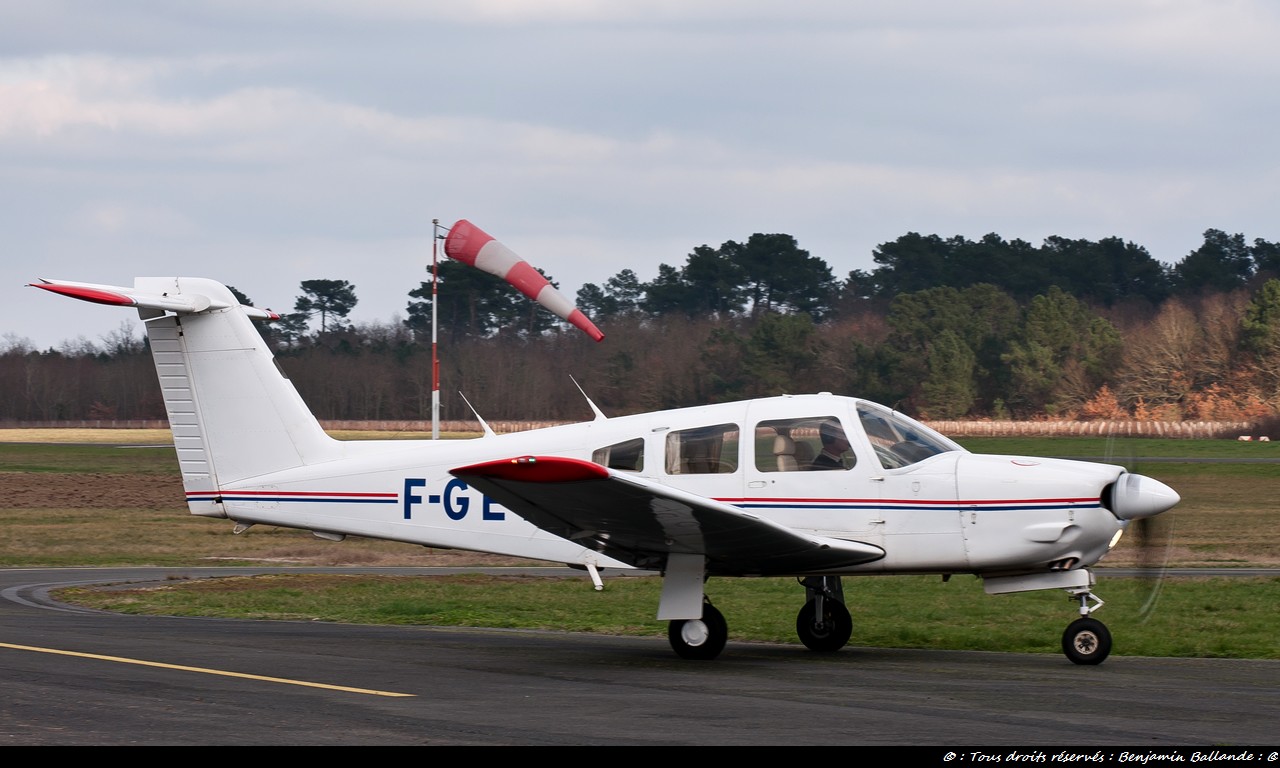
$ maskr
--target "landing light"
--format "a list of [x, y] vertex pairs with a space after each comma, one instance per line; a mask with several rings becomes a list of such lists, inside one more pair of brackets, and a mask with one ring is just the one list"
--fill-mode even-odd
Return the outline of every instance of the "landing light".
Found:
[[1124, 530], [1120, 529], [1113, 535], [1108, 546], [1108, 550], [1114, 548], [1119, 542], [1123, 536]]

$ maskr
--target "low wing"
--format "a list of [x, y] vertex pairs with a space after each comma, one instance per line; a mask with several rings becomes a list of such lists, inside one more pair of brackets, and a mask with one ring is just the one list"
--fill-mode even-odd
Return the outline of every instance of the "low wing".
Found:
[[881, 559], [885, 551], [873, 545], [812, 535], [764, 519], [726, 503], [682, 491], [579, 459], [529, 456], [456, 468], [450, 472], [539, 528], [640, 568], [663, 570], [669, 553], [705, 554], [708, 575], [788, 575], [836, 569]]

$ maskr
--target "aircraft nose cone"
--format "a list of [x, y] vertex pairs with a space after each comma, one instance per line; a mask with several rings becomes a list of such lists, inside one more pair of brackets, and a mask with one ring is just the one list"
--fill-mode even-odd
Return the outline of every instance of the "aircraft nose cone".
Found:
[[1110, 493], [1111, 511], [1120, 520], [1131, 520], [1154, 516], [1168, 510], [1180, 502], [1180, 495], [1166, 484], [1146, 476], [1126, 472], [1114, 483]]

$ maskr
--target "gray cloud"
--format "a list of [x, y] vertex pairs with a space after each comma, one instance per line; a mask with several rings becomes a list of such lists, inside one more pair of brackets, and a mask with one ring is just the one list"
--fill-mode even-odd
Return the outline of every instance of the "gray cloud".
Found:
[[237, 287], [261, 305], [290, 310], [303, 279], [347, 279], [357, 286], [357, 320], [389, 321], [425, 277], [431, 254], [431, 220], [470, 219], [556, 279], [566, 294], [630, 268], [647, 281], [662, 263], [679, 265], [693, 248], [763, 232], [789, 233], [837, 273], [874, 268], [873, 249], [910, 231], [977, 238], [989, 232], [1038, 243], [1048, 236], [1129, 239], [1170, 263], [1196, 248], [1208, 227], [1274, 240], [1278, 155], [1275, 140], [1278, 11], [1267, 1], [1033, 4], [996, 0], [969, 3], [687, 2], [252, 3], [208, 2], [17, 2], [0, 9], [0, 204], [6, 233], [0, 332], [28, 338], [41, 349], [78, 336], [95, 339], [116, 329], [121, 317], [21, 287], [38, 276], [129, 285], [135, 275], [182, 274], [214, 277]]

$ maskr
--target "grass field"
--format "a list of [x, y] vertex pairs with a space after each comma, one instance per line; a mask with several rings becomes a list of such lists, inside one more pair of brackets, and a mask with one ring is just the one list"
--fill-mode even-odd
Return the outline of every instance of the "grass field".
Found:
[[[188, 516], [167, 433], [81, 437], [61, 433], [62, 445], [42, 444], [41, 437], [0, 430], [0, 526], [0, 563], [7, 567], [121, 565], [511, 565], [523, 561], [353, 538], [341, 543], [319, 541], [305, 532], [255, 527], [242, 536], [231, 533], [231, 523]], [[64, 599], [117, 611], [377, 623], [529, 627], [624, 634], [665, 634], [665, 624], [654, 619], [660, 583], [656, 578], [607, 576], [607, 589], [596, 593], [586, 578], [518, 578], [473, 575], [432, 578], [402, 578], [289, 574], [282, 576], [181, 581], [139, 590], [69, 590]], [[1275, 524], [1280, 514], [1280, 466], [1242, 462], [1267, 456], [1271, 446], [1230, 441], [1144, 440], [1127, 446], [1091, 439], [989, 440], [961, 441], [972, 450], [1032, 455], [1116, 457], [1173, 486], [1184, 498], [1173, 514], [1169, 565], [1200, 567], [1280, 566], [1280, 548]], [[1075, 611], [1061, 591], [988, 597], [974, 577], [876, 577], [845, 580], [846, 597], [855, 618], [854, 645], [977, 649], [1058, 653], [1058, 636]], [[1280, 578], [1167, 578], [1161, 581], [1107, 578], [1104, 571], [1096, 591], [1108, 603], [1098, 614], [1117, 636], [1114, 654], [1280, 658]], [[712, 579], [707, 592], [730, 620], [731, 639], [795, 643], [794, 619], [804, 595], [793, 579]], [[1132, 565], [1137, 553], [1124, 542], [1103, 565]], [[1154, 458], [1192, 457], [1203, 461], [1142, 462]], [[1159, 583], [1154, 612], [1142, 612]]]

